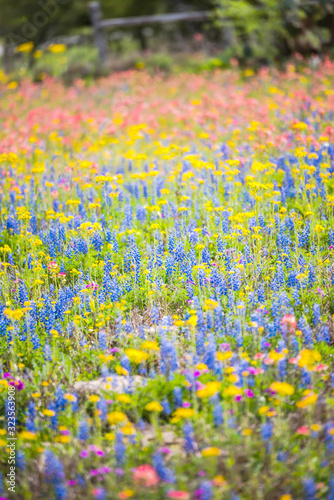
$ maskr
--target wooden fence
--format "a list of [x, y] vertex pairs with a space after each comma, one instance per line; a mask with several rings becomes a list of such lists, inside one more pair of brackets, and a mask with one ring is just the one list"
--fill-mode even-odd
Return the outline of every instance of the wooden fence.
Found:
[[89, 8], [95, 42], [98, 49], [100, 62], [103, 63], [106, 59], [108, 52], [107, 39], [105, 35], [105, 30], [107, 29], [128, 27], [135, 26], [142, 26], [152, 24], [157, 24], [170, 23], [184, 21], [203, 21], [209, 18], [211, 11], [193, 11], [145, 16], [132, 17], [108, 19], [103, 19], [99, 2], [95, 1], [89, 4]]

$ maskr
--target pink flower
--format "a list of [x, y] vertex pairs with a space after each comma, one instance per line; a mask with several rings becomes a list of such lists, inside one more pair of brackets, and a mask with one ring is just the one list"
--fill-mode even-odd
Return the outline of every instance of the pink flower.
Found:
[[102, 488], [94, 488], [93, 491], [94, 496], [98, 497], [99, 496], [103, 494], [104, 493], [104, 489]]
[[[202, 41], [204, 37], [203, 38], [203, 34], [199, 33], [195, 33], [193, 36], [194, 40], [196, 40], [198, 42]], [[176, 498], [175, 496], [174, 498]], [[180, 498], [179, 496], [178, 498]], [[184, 498], [183, 496], [182, 498]]]
[[87, 458], [89, 455], [89, 451], [85, 449], [81, 451], [80, 456], [82, 458]]
[[308, 427], [306, 426], [302, 426], [297, 430], [297, 434], [302, 435], [309, 435], [310, 433], [310, 431]]
[[56, 262], [55, 261], [51, 261], [48, 265], [48, 270], [52, 270], [57, 268], [58, 266]]
[[167, 493], [167, 497], [170, 498], [181, 500], [188, 500], [190, 497], [189, 493], [185, 491], [177, 490], [171, 490]]
[[101, 467], [98, 469], [100, 474], [106, 474], [111, 472], [113, 470], [108, 466], [105, 466]]
[[322, 363], [321, 363], [317, 365], [312, 369], [317, 372], [325, 371], [328, 367], [328, 366]]
[[247, 389], [246, 388], [245, 393], [246, 396], [251, 398], [254, 397], [254, 392], [249, 389]]
[[291, 333], [295, 331], [297, 326], [297, 322], [295, 316], [291, 314], [285, 314], [281, 320], [281, 325], [284, 327], [286, 327], [288, 332]]
[[134, 482], [140, 483], [144, 486], [147, 487], [151, 487], [157, 485], [159, 481], [159, 478], [154, 468], [148, 464], [144, 464], [134, 469], [133, 468], [132, 475]]

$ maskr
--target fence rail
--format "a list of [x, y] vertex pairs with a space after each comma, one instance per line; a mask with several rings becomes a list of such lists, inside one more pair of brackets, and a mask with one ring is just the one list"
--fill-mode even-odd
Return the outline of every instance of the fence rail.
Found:
[[141, 26], [151, 24], [159, 24], [184, 21], [203, 21], [209, 18], [210, 15], [210, 11], [193, 11], [185, 12], [133, 17], [108, 19], [102, 19], [102, 14], [99, 2], [95, 1], [89, 4], [89, 9], [94, 35], [94, 39], [98, 49], [100, 62], [103, 63], [107, 56], [108, 51], [107, 42], [104, 30], [114, 28], [136, 26]]

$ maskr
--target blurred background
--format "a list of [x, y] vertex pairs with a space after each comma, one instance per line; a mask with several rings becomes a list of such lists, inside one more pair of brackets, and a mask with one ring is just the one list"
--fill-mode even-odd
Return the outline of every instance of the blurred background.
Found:
[[[0, 48], [2, 78], [18, 80], [29, 75], [36, 81], [43, 79], [46, 75], [60, 76], [67, 84], [78, 78], [88, 79], [131, 68], [146, 69], [150, 71], [176, 72], [182, 70], [196, 72], [235, 65], [255, 69], [264, 65], [283, 65], [291, 56], [298, 59], [311, 58], [315, 63], [327, 54], [330, 58], [334, 53], [334, 0], [120, 0], [100, 0], [98, 7], [102, 20], [171, 13], [204, 12], [203, 19], [192, 19], [173, 22], [152, 23], [148, 20], [139, 25], [114, 27], [94, 33], [88, 0], [0, 0]], [[104, 47], [107, 56], [101, 60], [100, 42]]]

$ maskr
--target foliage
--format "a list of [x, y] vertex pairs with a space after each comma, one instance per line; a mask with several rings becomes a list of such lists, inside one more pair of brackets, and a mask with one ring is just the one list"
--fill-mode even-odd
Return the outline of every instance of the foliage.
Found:
[[320, 52], [329, 48], [334, 35], [334, 7], [332, 3], [320, 0], [300, 2], [296, 0], [263, 0], [259, 1], [245, 0], [219, 0], [215, 12], [217, 17], [216, 22], [229, 31], [231, 43], [237, 56], [242, 60], [253, 58], [259, 58], [269, 62], [273, 61], [295, 52], [306, 54], [316, 51]]

